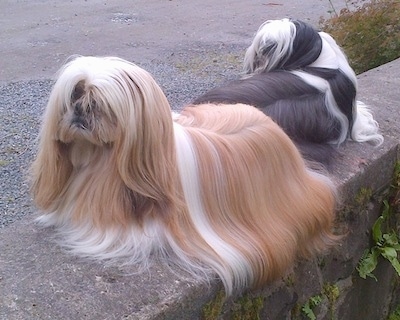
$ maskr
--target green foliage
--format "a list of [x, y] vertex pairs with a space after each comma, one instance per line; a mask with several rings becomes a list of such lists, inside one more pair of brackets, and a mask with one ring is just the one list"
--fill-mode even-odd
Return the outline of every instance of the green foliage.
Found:
[[334, 15], [330, 19], [320, 21], [322, 30], [332, 35], [338, 43], [344, 50], [347, 55], [351, 65], [356, 73], [360, 73], [388, 62], [400, 57], [400, 0], [372, 0], [359, 6], [354, 10], [347, 8], [341, 10], [339, 15], [332, 5]]
[[323, 287], [321, 294], [312, 297], [302, 306], [301, 310], [304, 316], [311, 320], [316, 320], [317, 318], [314, 312], [316, 307], [320, 305], [322, 302], [327, 300], [329, 304], [329, 308], [331, 316], [331, 319], [333, 319], [333, 316], [336, 302], [339, 297], [340, 293], [339, 287], [335, 284], [326, 283]]
[[315, 307], [317, 307], [322, 301], [322, 297], [319, 295], [318, 295], [311, 297], [303, 306], [301, 310], [302, 310], [303, 314], [311, 320], [316, 320], [316, 316], [314, 312]]
[[372, 229], [372, 235], [374, 246], [370, 249], [365, 251], [358, 265], [357, 269], [361, 278], [366, 279], [367, 277], [371, 277], [377, 280], [373, 273], [377, 266], [379, 256], [381, 256], [389, 261], [399, 276], [400, 276], [400, 263], [398, 259], [398, 253], [400, 250], [400, 246], [397, 233], [394, 230], [384, 231], [389, 228], [389, 221], [391, 210], [389, 203], [386, 199], [383, 203], [384, 205], [384, 209], [381, 216], [375, 222]]
[[400, 161], [398, 161], [395, 166], [394, 175], [393, 181], [391, 185], [392, 192], [391, 203], [390, 203], [394, 210], [398, 212], [400, 207]]

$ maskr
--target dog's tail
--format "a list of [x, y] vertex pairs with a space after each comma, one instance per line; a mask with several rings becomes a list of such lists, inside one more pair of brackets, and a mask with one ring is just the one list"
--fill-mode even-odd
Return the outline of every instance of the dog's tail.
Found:
[[374, 120], [373, 116], [366, 105], [362, 101], [357, 101], [356, 108], [355, 121], [354, 121], [351, 133], [351, 139], [357, 142], [370, 142], [376, 145], [380, 145], [384, 140], [383, 136], [379, 132], [379, 126], [376, 120]]

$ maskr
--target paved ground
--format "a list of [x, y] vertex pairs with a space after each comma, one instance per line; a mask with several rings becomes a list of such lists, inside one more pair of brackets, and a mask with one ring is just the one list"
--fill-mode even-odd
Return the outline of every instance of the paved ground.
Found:
[[[142, 63], [154, 60], [166, 61], [173, 53], [204, 45], [215, 45], [238, 44], [247, 46], [258, 27], [264, 20], [286, 17], [293, 17], [308, 20], [316, 25], [321, 16], [327, 17], [332, 9], [329, 0], [149, 0], [42, 0], [38, 1], [24, 0], [1, 0], [0, 5], [0, 83], [10, 81], [47, 78], [52, 76], [66, 58], [72, 54], [97, 55], [116, 55]], [[345, 0], [334, 0], [334, 7], [338, 10], [344, 5]]]

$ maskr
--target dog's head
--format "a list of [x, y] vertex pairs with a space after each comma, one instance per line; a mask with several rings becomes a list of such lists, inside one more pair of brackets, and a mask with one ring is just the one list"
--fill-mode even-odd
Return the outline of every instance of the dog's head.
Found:
[[58, 125], [54, 130], [56, 140], [65, 143], [84, 140], [99, 146], [117, 142], [122, 139], [132, 139], [147, 131], [153, 132], [155, 128], [147, 130], [153, 123], [148, 119], [153, 119], [157, 122], [164, 122], [169, 119], [169, 105], [163, 93], [149, 73], [135, 65], [119, 58], [109, 57], [104, 58], [94, 57], [78, 57], [65, 65], [60, 72], [58, 79], [53, 89], [45, 116], [45, 121], [50, 118]]
[[280, 20], [269, 20], [263, 23], [259, 28], [254, 38], [252, 43], [246, 52], [244, 60], [244, 69], [245, 73], [256, 73], [278, 69], [293, 70], [309, 65], [319, 57], [322, 49], [322, 41], [317, 31], [310, 25], [304, 22], [285, 18]]
[[170, 177], [161, 171], [173, 166], [173, 128], [170, 107], [166, 98], [161, 89], [149, 73], [134, 64], [119, 58], [111, 57], [104, 58], [96, 57], [78, 57], [65, 65], [61, 70], [54, 86], [46, 109], [40, 134], [38, 155], [32, 166], [32, 188], [35, 201], [40, 208], [47, 209], [52, 206], [70, 181], [73, 173], [87, 173], [96, 167], [98, 172], [105, 170], [112, 172], [116, 180], [120, 179], [128, 189], [149, 198], [157, 198], [159, 194], [165, 194], [165, 190], [159, 191]]

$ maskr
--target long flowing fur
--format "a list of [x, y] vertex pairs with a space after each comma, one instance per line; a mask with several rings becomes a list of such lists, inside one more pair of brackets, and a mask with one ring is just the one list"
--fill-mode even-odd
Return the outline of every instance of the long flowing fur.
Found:
[[244, 103], [256, 106], [278, 123], [299, 147], [305, 157], [326, 164], [334, 152], [333, 146], [338, 146], [348, 138], [358, 142], [368, 141], [378, 145], [384, 140], [378, 131], [378, 125], [371, 113], [363, 103], [356, 101], [357, 87], [357, 79], [344, 54], [333, 38], [329, 34], [316, 31], [310, 24], [297, 20], [283, 19], [281, 20], [269, 20], [261, 25], [245, 55], [244, 62], [244, 69], [246, 76], [241, 79], [230, 82], [211, 90], [193, 101], [194, 104], [211, 103]]
[[260, 111], [248, 105], [214, 105], [188, 106], [173, 120], [166, 97], [149, 73], [133, 64], [118, 58], [79, 57], [63, 67], [49, 99], [40, 133], [39, 149], [31, 171], [32, 193], [36, 204], [44, 213], [37, 219], [43, 225], [56, 227], [65, 246], [79, 255], [112, 262], [133, 263], [146, 268], [154, 254], [174, 263], [198, 278], [208, 280], [216, 273], [221, 279], [228, 294], [250, 287], [257, 287], [281, 276], [292, 266], [298, 256], [308, 257], [324, 250], [335, 242], [336, 238], [331, 231], [334, 218], [335, 200], [335, 188], [327, 177], [307, 169], [300, 154], [290, 139], [278, 125]]

